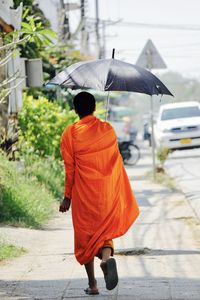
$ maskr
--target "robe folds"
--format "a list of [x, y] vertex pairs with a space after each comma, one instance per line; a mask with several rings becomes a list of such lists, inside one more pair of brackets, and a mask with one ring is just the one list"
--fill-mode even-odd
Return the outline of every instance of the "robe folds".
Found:
[[139, 214], [139, 209], [128, 179], [119, 150], [116, 135], [113, 128], [110, 124], [99, 119], [92, 115], [83, 118], [79, 121], [67, 127], [64, 131], [61, 140], [61, 152], [65, 167], [65, 196], [72, 199], [72, 216], [74, 231], [74, 248], [76, 258], [80, 264], [86, 264], [95, 256], [103, 245], [105, 240], [113, 239], [123, 235], [133, 223]]

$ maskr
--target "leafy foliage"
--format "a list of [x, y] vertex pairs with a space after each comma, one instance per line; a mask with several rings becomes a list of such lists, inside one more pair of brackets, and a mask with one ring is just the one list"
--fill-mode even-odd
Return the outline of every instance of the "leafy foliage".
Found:
[[56, 158], [60, 158], [60, 150], [59, 148], [61, 135], [65, 127], [69, 124], [74, 122], [77, 117], [73, 111], [69, 111], [69, 108], [63, 109], [56, 103], [49, 102], [46, 98], [42, 97], [35, 101], [32, 96], [25, 95], [23, 108], [19, 115], [19, 123], [21, 134], [20, 132], [21, 147], [22, 151], [29, 154], [34, 153], [44, 157], [47, 156], [52, 156]]
[[56, 37], [57, 36], [55, 32], [50, 29], [45, 27], [43, 22], [42, 21], [41, 17], [33, 15], [28, 15], [29, 9], [28, 9], [23, 13], [26, 15], [25, 19], [26, 20], [21, 23], [21, 29], [5, 34], [4, 39], [5, 42], [8, 43], [12, 42], [14, 40], [12, 39], [17, 40], [18, 38], [23, 39], [25, 38], [24, 42], [20, 44], [19, 49], [20, 47], [20, 52], [22, 57], [31, 58], [36, 58], [41, 57], [41, 52], [47, 47], [51, 46], [53, 42], [53, 41]]
[[47, 220], [52, 213], [52, 204], [54, 199], [51, 193], [47, 191], [47, 189], [36, 181], [34, 178], [29, 178], [21, 173], [21, 171], [17, 170], [15, 162], [10, 162], [6, 160], [5, 156], [0, 154], [0, 218], [0, 222], [11, 224], [27, 226], [34, 227], [40, 227], [43, 222]]
[[33, 4], [33, 0], [22, 0], [24, 1], [18, 0], [13, 0], [14, 6], [14, 8], [16, 8], [21, 4], [19, 3], [23, 2], [23, 6], [32, 6]]
[[28, 176], [29, 178], [34, 177], [36, 178], [38, 182], [45, 186], [54, 196], [57, 200], [61, 199], [63, 195], [64, 185], [64, 169], [63, 162], [60, 160], [56, 160], [51, 157], [47, 158], [42, 158], [36, 155], [26, 155], [23, 157], [24, 161], [24, 169], [23, 171], [24, 175]]
[[14, 8], [16, 8], [21, 4], [19, 3], [23, 2], [23, 12], [22, 21], [26, 22], [26, 17], [29, 16], [33, 16], [33, 15], [40, 18], [41, 19], [44, 26], [44, 27], [50, 27], [50, 23], [48, 19], [44, 16], [44, 14], [37, 4], [33, 3], [36, 1], [32, 0], [22, 0], [24, 1], [18, 0], [13, 0], [14, 6]]
[[157, 149], [157, 154], [156, 152], [157, 157], [160, 162], [162, 167], [163, 167], [164, 164], [170, 152], [170, 149], [167, 147], [161, 147]]

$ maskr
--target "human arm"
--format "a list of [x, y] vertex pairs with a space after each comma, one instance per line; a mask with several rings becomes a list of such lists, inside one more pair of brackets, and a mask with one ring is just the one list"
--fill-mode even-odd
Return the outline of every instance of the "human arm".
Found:
[[65, 174], [64, 193], [64, 197], [60, 205], [59, 211], [64, 212], [69, 209], [71, 201], [72, 188], [74, 183], [74, 176], [75, 166], [73, 148], [72, 142], [71, 127], [68, 127], [64, 132], [61, 139], [61, 143], [60, 147], [62, 158], [64, 162]]

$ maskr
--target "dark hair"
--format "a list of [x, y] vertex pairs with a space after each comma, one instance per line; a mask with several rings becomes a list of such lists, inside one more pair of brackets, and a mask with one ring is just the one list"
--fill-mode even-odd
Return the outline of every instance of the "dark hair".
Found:
[[74, 107], [78, 115], [82, 117], [86, 116], [93, 113], [95, 109], [95, 99], [93, 95], [89, 93], [84, 91], [79, 93], [75, 96], [73, 101]]

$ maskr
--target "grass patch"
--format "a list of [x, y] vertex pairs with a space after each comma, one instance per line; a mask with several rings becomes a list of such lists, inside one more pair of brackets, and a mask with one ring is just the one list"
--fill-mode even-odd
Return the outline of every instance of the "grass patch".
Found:
[[54, 196], [46, 189], [44, 185], [39, 184], [34, 178], [29, 178], [20, 171], [16, 169], [16, 163], [7, 161], [6, 157], [0, 154], [0, 222], [12, 225], [28, 226], [29, 227], [38, 228], [52, 215], [53, 209]]
[[11, 244], [1, 241], [0, 242], [0, 262], [6, 259], [9, 259], [17, 257], [25, 253], [26, 252], [25, 249], [21, 247], [17, 247]]
[[39, 183], [40, 182], [43, 185], [52, 193], [57, 200], [59, 200], [63, 197], [64, 187], [64, 171], [63, 162], [60, 160], [56, 160], [50, 157], [48, 158], [43, 158], [36, 156], [30, 155], [32, 156], [28, 155], [24, 157], [24, 161], [25, 165], [24, 174], [31, 178], [35, 177]]
[[154, 172], [150, 171], [145, 174], [145, 177], [151, 181], [165, 186], [172, 190], [176, 190], [176, 187], [175, 182], [167, 173], [163, 172], [156, 172], [156, 176], [155, 181], [153, 177], [153, 173]]

